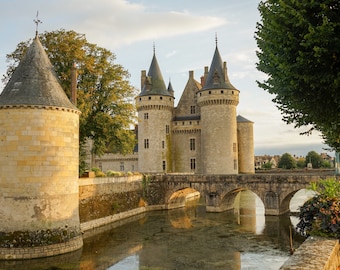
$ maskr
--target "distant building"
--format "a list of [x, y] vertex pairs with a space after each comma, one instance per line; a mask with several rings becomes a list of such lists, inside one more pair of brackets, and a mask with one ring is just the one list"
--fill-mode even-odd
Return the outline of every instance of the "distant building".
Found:
[[271, 155], [265, 155], [261, 156], [255, 156], [255, 164], [254, 162], [255, 169], [262, 169], [264, 164], [271, 163], [271, 168], [274, 169], [278, 167], [278, 165], [280, 157], [279, 155], [269, 156]]

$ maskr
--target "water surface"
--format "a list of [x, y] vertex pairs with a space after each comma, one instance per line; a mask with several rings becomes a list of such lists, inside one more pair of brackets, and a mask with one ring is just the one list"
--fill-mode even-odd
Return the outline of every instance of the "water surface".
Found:
[[[151, 212], [131, 219], [129, 223], [119, 226], [115, 224], [97, 229], [85, 234], [83, 249], [77, 252], [51, 258], [17, 262], [0, 262], [0, 269], [51, 270], [78, 270], [106, 269], [115, 270], [164, 270], [177, 269], [181, 270], [218, 269], [277, 270], [290, 255], [289, 228], [292, 224], [289, 216], [264, 216], [263, 211], [255, 198], [252, 198], [250, 193], [238, 197], [235, 203], [235, 210], [221, 213], [206, 213], [204, 204], [194, 204], [182, 209]], [[304, 239], [293, 232], [293, 246], [297, 248]]]

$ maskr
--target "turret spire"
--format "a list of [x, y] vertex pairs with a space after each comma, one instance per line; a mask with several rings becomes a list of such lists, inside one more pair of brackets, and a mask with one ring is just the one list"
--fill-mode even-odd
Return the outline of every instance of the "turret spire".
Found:
[[37, 19], [33, 20], [36, 25], [36, 37], [38, 37], [38, 28], [39, 24], [43, 23], [42, 22], [38, 17], [39, 15], [39, 11], [37, 11], [36, 18]]
[[155, 50], [155, 45], [153, 45], [153, 56], [151, 64], [143, 85], [141, 91], [140, 96], [149, 95], [165, 95], [169, 96], [170, 95], [168, 89], [167, 89], [156, 57]]
[[230, 83], [227, 72], [226, 64], [225, 62], [223, 63], [218, 49], [217, 42], [217, 34], [215, 38], [216, 45], [215, 52], [212, 60], [207, 78], [203, 87], [203, 90], [210, 89], [214, 89], [218, 88], [223, 89], [227, 89], [236, 90], [236, 88]]

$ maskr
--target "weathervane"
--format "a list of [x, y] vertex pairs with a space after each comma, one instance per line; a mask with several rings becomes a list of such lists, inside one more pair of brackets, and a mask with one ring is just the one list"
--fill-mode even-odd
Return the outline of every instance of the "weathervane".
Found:
[[36, 25], [36, 38], [38, 35], [38, 28], [39, 24], [43, 23], [42, 22], [38, 17], [39, 15], [39, 11], [37, 11], [36, 18], [37, 19], [33, 20]]
[[155, 55], [155, 42], [153, 42], [153, 52]]
[[216, 47], [218, 43], [217, 32], [215, 32], [215, 39]]

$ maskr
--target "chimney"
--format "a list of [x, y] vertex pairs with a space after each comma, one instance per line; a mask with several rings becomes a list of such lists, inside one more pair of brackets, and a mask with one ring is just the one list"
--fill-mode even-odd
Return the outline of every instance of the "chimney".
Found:
[[77, 72], [76, 63], [74, 62], [72, 66], [71, 73], [71, 101], [76, 107], [77, 103]]
[[194, 75], [194, 71], [189, 71], [189, 78], [192, 79], [193, 79]]
[[206, 77], [207, 79], [209, 73], [208, 66], [205, 66], [204, 69], [204, 78], [206, 81]]
[[203, 87], [205, 82], [204, 77], [205, 76], [201, 76], [200, 78], [202, 87]]
[[146, 77], [146, 70], [142, 70], [141, 73], [141, 91], [145, 85]]
[[224, 79], [226, 83], [228, 79], [227, 68], [227, 63], [225, 62], [223, 62], [223, 67]]

